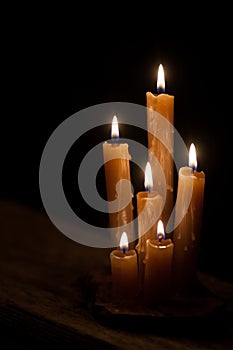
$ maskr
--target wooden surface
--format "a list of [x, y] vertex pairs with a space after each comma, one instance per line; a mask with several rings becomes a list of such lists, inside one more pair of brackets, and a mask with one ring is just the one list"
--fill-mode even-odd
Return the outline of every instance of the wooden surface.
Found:
[[177, 329], [175, 320], [166, 327], [165, 323], [162, 331], [154, 325], [148, 328], [142, 319], [127, 326], [123, 322], [116, 325], [106, 324], [100, 321], [92, 311], [91, 304], [92, 291], [90, 289], [90, 271], [105, 269], [109, 270], [109, 250], [86, 247], [72, 241], [59, 232], [50, 221], [46, 214], [13, 202], [2, 200], [0, 204], [1, 237], [0, 250], [0, 349], [10, 349], [22, 346], [26, 348], [39, 348], [43, 345], [58, 345], [62, 348], [91, 349], [147, 349], [160, 350], [167, 349], [178, 350], [199, 349], [228, 350], [233, 349], [233, 286], [212, 276], [200, 273], [199, 278], [204, 285], [224, 303], [224, 312], [219, 319], [215, 319], [216, 330], [210, 320], [204, 324], [200, 333], [194, 322], [190, 325], [189, 333], [187, 329]]

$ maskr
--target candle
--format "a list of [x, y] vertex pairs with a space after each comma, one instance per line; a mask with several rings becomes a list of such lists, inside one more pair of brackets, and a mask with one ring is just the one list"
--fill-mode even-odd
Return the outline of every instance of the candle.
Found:
[[139, 289], [138, 288], [138, 272], [137, 255], [135, 249], [128, 250], [129, 247], [127, 234], [123, 231], [120, 241], [120, 249], [114, 249], [110, 254], [111, 269], [112, 277], [112, 293], [113, 297], [117, 298], [130, 299], [136, 297], [138, 294]]
[[[120, 229], [122, 233], [122, 226], [126, 225], [133, 221], [133, 209], [132, 198], [133, 196], [131, 187], [130, 162], [131, 157], [128, 151], [128, 143], [119, 143], [119, 130], [117, 117], [115, 115], [112, 120], [111, 137], [111, 142], [103, 142], [103, 148], [104, 164], [107, 198], [109, 205], [109, 227], [113, 228], [114, 227], [118, 228], [116, 238], [119, 243], [120, 236]], [[134, 234], [133, 229], [128, 228], [128, 236], [131, 242], [134, 238]], [[115, 203], [115, 207], [111, 206]]]
[[[158, 95], [150, 92], [146, 93], [147, 116], [148, 138], [149, 159], [152, 167], [153, 176], [156, 176], [156, 163], [152, 161], [154, 155], [156, 157], [162, 169], [166, 183], [166, 198], [164, 198], [164, 206], [162, 215], [165, 226], [166, 226], [173, 208], [173, 189], [174, 163], [173, 159], [174, 143], [174, 132], [173, 128], [174, 122], [174, 96], [165, 93], [165, 80], [163, 67], [160, 63], [158, 71], [157, 88]], [[164, 126], [163, 119], [164, 117], [169, 123]], [[158, 116], [159, 113], [160, 119]]]
[[147, 239], [147, 248], [145, 271], [144, 287], [143, 292], [143, 302], [147, 305], [153, 306], [163, 301], [170, 296], [172, 279], [172, 265], [174, 245], [171, 239], [166, 239], [165, 237], [164, 226], [162, 220], [158, 220], [156, 239]]
[[173, 273], [175, 292], [187, 292], [194, 286], [197, 281], [197, 271], [198, 259], [202, 222], [203, 210], [205, 175], [203, 171], [196, 171], [197, 163], [196, 150], [194, 144], [192, 143], [189, 150], [189, 166], [182, 167], [179, 171], [178, 181], [177, 198], [175, 217], [175, 228], [173, 236], [174, 248]]
[[163, 200], [161, 196], [153, 189], [153, 183], [152, 172], [150, 162], [147, 162], [145, 170], [145, 176], [144, 185], [146, 190], [144, 191], [138, 192], [136, 197], [137, 201], [138, 228], [138, 242], [136, 248], [138, 254], [139, 264], [139, 275], [140, 285], [142, 286], [144, 278], [145, 263], [146, 251], [146, 241], [150, 238], [154, 238], [156, 230], [158, 220], [162, 210], [163, 206]]

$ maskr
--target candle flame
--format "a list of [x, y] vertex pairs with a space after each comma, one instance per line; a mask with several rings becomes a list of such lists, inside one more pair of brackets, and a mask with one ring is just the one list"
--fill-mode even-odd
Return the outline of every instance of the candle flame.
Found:
[[125, 252], [126, 251], [128, 250], [128, 238], [126, 232], [123, 232], [121, 236], [120, 243], [120, 247], [121, 251]]
[[157, 91], [160, 92], [165, 92], [165, 79], [164, 70], [162, 64], [160, 64], [158, 69], [157, 86]]
[[157, 226], [157, 238], [161, 241], [163, 239], [165, 239], [165, 235], [164, 226], [162, 220], [159, 220]]
[[119, 132], [118, 121], [116, 116], [114, 116], [112, 120], [112, 124], [111, 135], [112, 138], [119, 138]]
[[145, 189], [149, 191], [150, 192], [153, 188], [153, 182], [151, 166], [149, 162], [147, 162], [145, 170], [145, 178], [144, 183]]
[[196, 151], [194, 144], [192, 143], [189, 150], [189, 167], [190, 167], [194, 170], [196, 170], [197, 166], [197, 162]]

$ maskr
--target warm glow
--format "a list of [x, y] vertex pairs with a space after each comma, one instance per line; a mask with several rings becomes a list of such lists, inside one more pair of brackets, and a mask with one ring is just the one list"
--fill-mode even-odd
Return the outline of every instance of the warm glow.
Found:
[[111, 136], [113, 138], [118, 138], [119, 136], [119, 132], [118, 121], [116, 116], [114, 116], [112, 121], [112, 125]]
[[197, 162], [196, 151], [194, 144], [192, 143], [190, 147], [189, 154], [189, 167], [190, 167], [195, 170], [196, 170], [197, 166]]
[[157, 85], [157, 89], [158, 93], [160, 91], [164, 92], [165, 90], [165, 81], [164, 70], [162, 64], [160, 64], [158, 70]]
[[161, 240], [165, 238], [164, 226], [162, 220], [159, 220], [157, 226], [157, 237], [160, 241]]
[[145, 178], [144, 183], [145, 189], [149, 191], [150, 192], [153, 188], [153, 182], [151, 166], [149, 162], [147, 162], [145, 170]]
[[123, 232], [120, 240], [120, 249], [123, 251], [127, 251], [128, 249], [128, 238], [126, 232]]

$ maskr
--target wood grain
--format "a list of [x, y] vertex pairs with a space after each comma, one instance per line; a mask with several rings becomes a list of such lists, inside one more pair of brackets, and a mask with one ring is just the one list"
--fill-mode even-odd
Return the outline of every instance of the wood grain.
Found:
[[22, 344], [27, 344], [29, 348], [35, 347], [39, 344], [60, 345], [82, 349], [154, 349], [170, 349], [174, 350], [201, 349], [215, 349], [228, 350], [233, 348], [232, 334], [233, 330], [232, 314], [233, 296], [233, 286], [212, 276], [200, 275], [203, 281], [227, 306], [225, 325], [219, 324], [219, 332], [206, 332], [206, 334], [196, 334], [195, 329], [189, 334], [179, 332], [179, 335], [159, 332], [156, 328], [146, 329], [142, 324], [128, 329], [124, 327], [124, 323], [115, 327], [101, 323], [90, 308], [91, 300], [96, 285], [92, 283], [93, 291], [90, 290], [90, 271], [104, 269], [109, 269], [109, 250], [83, 246], [65, 237], [50, 221], [46, 214], [11, 201], [1, 200], [0, 205], [1, 238], [0, 251], [0, 323], [1, 327], [0, 340], [0, 346], [4, 344], [4, 349], [11, 348], [14, 339], [15, 348]]

